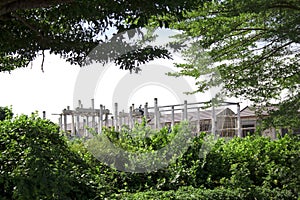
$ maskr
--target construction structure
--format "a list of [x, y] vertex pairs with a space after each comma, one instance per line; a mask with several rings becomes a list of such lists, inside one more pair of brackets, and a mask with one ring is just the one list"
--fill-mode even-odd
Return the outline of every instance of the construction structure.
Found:
[[[203, 102], [189, 103], [186, 101], [182, 104], [158, 106], [158, 98], [154, 98], [154, 107], [149, 107], [147, 103], [138, 107], [133, 104], [129, 107], [128, 112], [118, 110], [118, 103], [115, 103], [113, 112], [101, 105], [97, 108], [95, 108], [94, 99], [91, 100], [91, 108], [84, 108], [80, 100], [78, 102], [78, 106], [72, 111], [69, 106], [60, 113], [59, 122], [62, 131], [72, 136], [85, 137], [91, 136], [91, 130], [99, 134], [101, 134], [103, 127], [114, 127], [115, 130], [119, 130], [125, 125], [131, 128], [137, 123], [140, 123], [145, 116], [147, 125], [154, 129], [159, 129], [165, 126], [172, 128], [174, 125], [183, 121], [188, 121], [192, 127], [195, 134], [203, 131], [222, 136], [227, 136], [231, 137], [236, 136], [242, 137], [240, 110], [240, 104], [232, 102], [224, 102], [217, 105], [211, 101], [207, 102]], [[225, 107], [228, 106], [236, 106], [236, 113]]]

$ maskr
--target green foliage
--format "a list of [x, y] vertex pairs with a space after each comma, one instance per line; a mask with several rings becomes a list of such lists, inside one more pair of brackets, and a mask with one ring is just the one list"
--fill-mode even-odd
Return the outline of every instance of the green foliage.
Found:
[[[82, 65], [85, 58], [92, 49], [103, 42], [103, 37], [98, 37], [110, 35], [112, 29], [120, 32], [127, 30], [142, 27], [146, 25], [150, 16], [155, 15], [170, 13], [182, 19], [182, 12], [193, 7], [198, 6], [201, 1], [189, 0], [185, 1], [179, 0], [173, 0], [139, 1], [131, 0], [123, 1], [117, 0], [113, 1], [109, 0], [65, 0], [51, 1], [43, 0], [42, 2], [26, 1], [19, 3], [16, 1], [1, 1], [0, 4], [0, 71], [10, 71], [20, 67], [25, 67], [39, 55], [44, 55], [44, 50], [49, 50], [50, 53], [59, 55], [70, 63]], [[146, 49], [134, 55], [136, 60], [143, 59], [151, 59], [151, 55], [147, 55]], [[123, 58], [125, 68], [131, 69], [130, 64], [130, 59]], [[112, 48], [109, 57], [113, 58], [117, 50]], [[163, 52], [158, 49], [151, 49], [155, 52]], [[107, 51], [102, 55], [107, 58]]]
[[0, 121], [7, 119], [12, 119], [13, 115], [12, 109], [7, 107], [0, 107]]
[[224, 86], [224, 95], [248, 99], [258, 106], [270, 106], [274, 101], [282, 104], [283, 112], [277, 113], [277, 116], [281, 117], [281, 123], [285, 122], [285, 125], [292, 124], [297, 120], [299, 126], [299, 96], [300, 82], [299, 49], [300, 39], [299, 34], [300, 11], [298, 6], [299, 2], [295, 0], [284, 2], [273, 0], [263, 0], [255, 1], [241, 0], [237, 1], [225, 0], [223, 1], [210, 1], [190, 12], [184, 14], [185, 19], [178, 23], [177, 19], [171, 15], [167, 16], [167, 19], [174, 22], [169, 24], [171, 28], [182, 30], [183, 32], [178, 38], [184, 42], [189, 41], [191, 44], [188, 50], [184, 51], [184, 55], [189, 63], [176, 65], [181, 71], [176, 76], [190, 76], [196, 78], [198, 88], [196, 92], [200, 92], [205, 91], [216, 85], [220, 85]]
[[[232, 195], [242, 199], [247, 198], [267, 199], [268, 196], [277, 199], [295, 199], [299, 196], [300, 170], [299, 172], [300, 141], [298, 137], [287, 135], [277, 140], [273, 140], [258, 136], [254, 136], [243, 138], [234, 138], [228, 141], [221, 138], [216, 141], [210, 141], [206, 134], [201, 134], [198, 137], [194, 138], [187, 149], [168, 165], [160, 169], [153, 171], [141, 173], [121, 172], [113, 171], [115, 172], [107, 174], [103, 177], [110, 177], [110, 180], [119, 180], [110, 185], [111, 189], [107, 188], [106, 196], [113, 194], [112, 198], [120, 198], [127, 193], [140, 193], [134, 194], [130, 194], [128, 198], [147, 198], [150, 196], [154, 198], [177, 198], [177, 192], [175, 196], [172, 191], [179, 191], [183, 187], [190, 186], [199, 191], [199, 195], [194, 198], [204, 198], [206, 197], [220, 195], [219, 199], [226, 198], [230, 199]], [[120, 133], [110, 130], [106, 130], [105, 133], [110, 135], [109, 137], [115, 144], [122, 145], [122, 149], [131, 152], [147, 152], [157, 145], [161, 147], [167, 145], [169, 141], [165, 129], [156, 132], [149, 129], [142, 125], [136, 125], [132, 132], [125, 127]], [[151, 140], [145, 138], [146, 134], [152, 135]], [[203, 150], [206, 144], [207, 154], [203, 155]], [[187, 197], [182, 194], [178, 194], [178, 200], [181, 197]], [[102, 152], [104, 154], [108, 155], [112, 151]], [[115, 157], [112, 163], [116, 161], [120, 157]], [[194, 192], [185, 194], [194, 196]], [[120, 155], [118, 150], [114, 156]], [[158, 191], [153, 193], [150, 190]], [[209, 144], [211, 148], [207, 148]], [[156, 137], [161, 139], [156, 140]]]
[[256, 199], [261, 199], [261, 200], [265, 199], [288, 200], [297, 199], [290, 191], [286, 190], [280, 190], [276, 189], [272, 190], [268, 189], [263, 189], [256, 187], [249, 191], [244, 190], [240, 188], [233, 189], [229, 189], [219, 188], [213, 190], [200, 188], [186, 187], [181, 187], [175, 191], [172, 190], [168, 191], [157, 191], [153, 190], [153, 191], [142, 192], [131, 194], [127, 194], [115, 199], [134, 199], [145, 200], [168, 199], [176, 199], [180, 200], [184, 199], [207, 200], [233, 200]]
[[300, 190], [299, 186], [300, 180], [299, 161], [300, 151], [299, 146], [300, 142], [299, 138], [286, 135], [282, 138], [275, 140], [258, 136], [242, 138], [235, 138], [227, 142], [223, 139], [219, 139], [209, 153], [204, 157], [199, 156], [203, 143], [205, 143], [203, 136], [194, 139], [192, 144], [188, 150], [174, 162], [167, 167], [154, 172], [143, 174], [126, 174], [127, 188], [131, 193], [133, 188], [138, 188], [137, 192], [151, 189], [158, 190], [176, 190], [181, 187], [185, 186], [202, 187], [213, 190], [217, 188], [222, 188], [230, 190], [234, 190], [238, 188], [243, 191], [248, 195], [253, 195], [258, 198], [260, 194], [256, 194], [253, 190], [258, 190], [258, 186], [264, 190], [276, 193], [281, 190], [288, 192], [288, 195], [297, 196]]
[[[186, 137], [190, 135], [185, 123], [177, 125], [170, 133], [166, 127], [160, 130], [152, 130], [143, 123], [137, 125], [131, 130], [125, 127], [120, 133], [110, 129], [103, 130], [106, 140], [99, 141], [94, 140], [90, 143], [85, 139], [73, 139], [68, 141], [62, 136], [58, 134], [58, 126], [47, 120], [43, 120], [34, 115], [30, 117], [23, 115], [10, 120], [0, 121], [0, 179], [1, 199], [144, 199], [298, 199], [300, 194], [300, 137], [287, 135], [276, 140], [257, 136], [242, 138], [234, 138], [228, 141], [221, 139], [211, 141], [207, 135], [202, 133], [197, 137], [193, 138], [186, 149], [179, 145], [175, 145], [174, 148], [183, 148], [173, 155], [174, 160], [163, 167], [152, 171], [145, 170], [149, 163], [144, 162], [137, 167], [143, 167], [144, 173], [138, 173], [119, 171], [105, 163], [98, 160], [96, 156], [111, 156], [111, 165], [117, 164], [119, 152], [130, 154], [135, 153], [158, 156], [151, 153], [165, 148], [161, 155], [165, 157], [172, 148], [166, 148], [174, 139], [184, 140], [179, 135]], [[101, 145], [102, 150], [98, 155], [89, 148], [94, 144]], [[141, 160], [133, 160], [137, 157], [128, 156], [126, 162], [135, 161], [141, 161], [144, 157], [138, 157]], [[119, 147], [115, 152], [108, 148], [111, 142]], [[205, 148], [206, 154], [202, 153]], [[137, 170], [136, 165], [132, 167]]]
[[0, 175], [1, 199], [89, 199], [96, 195], [92, 181], [89, 166], [84, 162], [82, 158], [70, 150], [66, 142], [63, 137], [58, 134], [59, 130], [58, 126], [48, 120], [44, 120], [34, 115], [30, 116], [21, 115], [11, 120], [0, 121]]
[[184, 153], [184, 150], [188, 147], [189, 139], [191, 138], [189, 125], [187, 123], [183, 123], [174, 127], [171, 132], [166, 126], [160, 130], [153, 130], [145, 123], [137, 124], [132, 128], [132, 130], [125, 126], [124, 126], [120, 132], [117, 132], [113, 129], [104, 128], [102, 135], [96, 135], [92, 140], [87, 140], [86, 144], [89, 151], [99, 160], [117, 168], [119, 170], [142, 172], [156, 170], [164, 167], [176, 159], [179, 155]]

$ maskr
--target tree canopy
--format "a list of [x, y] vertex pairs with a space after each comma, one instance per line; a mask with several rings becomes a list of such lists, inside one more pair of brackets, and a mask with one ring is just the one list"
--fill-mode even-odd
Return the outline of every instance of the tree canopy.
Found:
[[[197, 79], [206, 74], [218, 71], [220, 77], [214, 76], [210, 79], [198, 82], [198, 91], [202, 91], [213, 85], [223, 83], [226, 95], [246, 98], [261, 106], [270, 106], [272, 102], [281, 104], [284, 112], [288, 109], [294, 113], [292, 116], [296, 118], [299, 124], [300, 96], [300, 68], [299, 64], [300, 50], [300, 9], [298, 0], [288, 0], [284, 1], [270, 0], [251, 1], [245, 0], [234, 1], [227, 0], [207, 2], [203, 6], [184, 15], [185, 19], [179, 23], [175, 21], [170, 27], [183, 30], [181, 37], [187, 40], [193, 41], [191, 47], [186, 53], [186, 57], [190, 59], [193, 58], [189, 64], [177, 65], [182, 71], [176, 75], [186, 75], [194, 77]], [[203, 54], [209, 57], [209, 62], [199, 62], [199, 58], [203, 60]], [[172, 16], [169, 16], [169, 20], [172, 20]], [[286, 116], [290, 116], [291, 112]]]
[[200, 1], [191, 1], [171, 0], [167, 1], [161, 0], [152, 1], [118, 0], [57, 0], [53, 1], [47, 0], [29, 0], [25, 1], [19, 0], [0, 0], [0, 71], [9, 71], [21, 67], [26, 67], [36, 56], [40, 54], [44, 55], [44, 51], [47, 50], [54, 54], [58, 54], [71, 63], [81, 65], [83, 60], [92, 49], [102, 41], [99, 35], [105, 35], [109, 28], [114, 28], [119, 32], [130, 29], [141, 27], [148, 23], [149, 16], [162, 15], [169, 13], [178, 17], [178, 19], [182, 18], [182, 12], [197, 5]]

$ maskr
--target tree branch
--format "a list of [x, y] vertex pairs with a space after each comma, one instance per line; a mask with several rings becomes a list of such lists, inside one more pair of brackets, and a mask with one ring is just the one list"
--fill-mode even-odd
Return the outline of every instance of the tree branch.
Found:
[[64, 4], [74, 2], [74, 0], [0, 0], [0, 16], [2, 16], [8, 14], [17, 10], [23, 10], [37, 8], [43, 8], [48, 7], [59, 4]]
[[299, 11], [300, 9], [300, 7], [294, 5], [288, 4], [276, 4], [278, 5], [273, 5], [268, 7], [272, 9], [275, 8], [283, 8], [288, 9], [295, 10]]
[[262, 56], [253, 63], [254, 64], [260, 63], [260, 62], [273, 56], [275, 53], [284, 48], [287, 46], [291, 45], [293, 42], [294, 41], [289, 41], [291, 42], [288, 42], [274, 49], [270, 52], [267, 54]]

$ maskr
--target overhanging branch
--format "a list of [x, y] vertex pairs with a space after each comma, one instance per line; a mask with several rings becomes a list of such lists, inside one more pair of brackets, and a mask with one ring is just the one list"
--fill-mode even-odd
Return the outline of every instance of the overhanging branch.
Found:
[[2, 16], [15, 11], [18, 10], [22, 10], [38, 8], [43, 8], [48, 7], [54, 5], [60, 4], [64, 4], [74, 2], [74, 0], [0, 0], [0, 16]]

